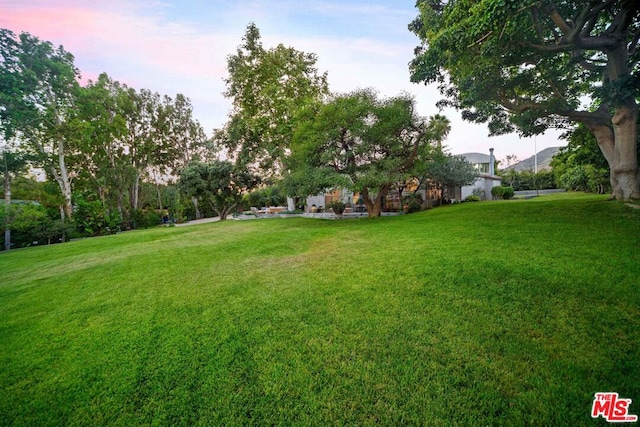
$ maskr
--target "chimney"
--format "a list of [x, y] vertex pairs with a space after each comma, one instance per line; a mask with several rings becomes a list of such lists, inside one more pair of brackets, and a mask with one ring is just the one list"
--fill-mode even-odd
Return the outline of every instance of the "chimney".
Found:
[[489, 174], [491, 175], [495, 175], [495, 168], [494, 164], [495, 164], [494, 152], [494, 148], [490, 148], [489, 151], [490, 151], [489, 168]]

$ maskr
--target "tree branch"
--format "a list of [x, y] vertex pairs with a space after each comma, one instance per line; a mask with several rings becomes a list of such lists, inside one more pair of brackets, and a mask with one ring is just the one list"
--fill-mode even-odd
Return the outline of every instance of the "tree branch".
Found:
[[537, 103], [529, 101], [525, 101], [517, 100], [515, 102], [510, 98], [505, 95], [501, 94], [499, 96], [499, 102], [503, 107], [512, 112], [523, 112], [527, 111], [541, 107], [541, 105]]
[[[591, 0], [588, 4], [584, 6], [578, 18], [574, 24], [574, 28], [568, 36], [569, 41], [574, 41], [581, 37], [587, 36], [597, 21], [598, 16], [600, 12], [612, 3], [612, 0], [610, 0], [603, 2], [600, 0]], [[584, 33], [585, 26], [590, 29], [585, 35]]]
[[532, 9], [531, 7], [531, 15], [533, 26], [539, 39], [542, 43], [544, 42], [544, 38], [542, 30], [541, 22], [540, 22], [538, 13], [538, 9], [537, 7], [533, 7]]
[[494, 31], [489, 31], [489, 32], [473, 43], [466, 48], [470, 48], [478, 44], [479, 44], [490, 36], [493, 32]]
[[582, 111], [572, 110], [560, 111], [558, 114], [566, 117], [574, 121], [586, 124], [604, 124], [609, 125], [611, 121], [610, 115], [608, 109], [608, 105], [604, 103], [595, 111]]
[[591, 62], [584, 57], [582, 51], [572, 51], [572, 57], [579, 66], [588, 71], [595, 72], [604, 72], [606, 68], [605, 65], [599, 66]]
[[561, 39], [558, 44], [552, 45], [525, 43], [523, 45], [540, 52], [551, 53], [567, 52], [574, 50], [592, 50], [604, 52], [614, 49], [620, 45], [620, 39], [612, 35], [603, 35], [603, 36], [580, 38], [572, 42], [565, 38]]
[[635, 33], [632, 38], [632, 41], [629, 48], [629, 54], [633, 56], [636, 52], [640, 38], [640, 27]]
[[553, 23], [557, 26], [564, 35], [568, 36], [571, 32], [572, 28], [564, 19], [560, 14], [557, 9], [553, 3], [548, 4], [543, 6], [542, 9], [546, 14], [548, 14]]

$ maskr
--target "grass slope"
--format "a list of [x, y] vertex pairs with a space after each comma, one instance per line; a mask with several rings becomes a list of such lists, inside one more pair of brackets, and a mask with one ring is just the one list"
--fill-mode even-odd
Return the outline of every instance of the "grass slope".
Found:
[[326, 425], [330, 424], [515, 425], [605, 425], [589, 416], [595, 391], [615, 391], [632, 400], [631, 413], [640, 415], [640, 212], [598, 196], [560, 195], [529, 200], [455, 205], [408, 216], [331, 222], [305, 219], [233, 221], [180, 228], [161, 228], [0, 254], [0, 425]]

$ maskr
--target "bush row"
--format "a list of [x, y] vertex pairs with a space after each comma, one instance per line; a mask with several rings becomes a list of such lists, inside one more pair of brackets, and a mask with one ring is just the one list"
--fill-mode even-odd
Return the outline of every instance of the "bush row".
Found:
[[513, 198], [513, 197], [515, 193], [514, 188], [510, 186], [497, 186], [492, 188], [491, 193], [494, 199], [503, 199], [507, 200]]

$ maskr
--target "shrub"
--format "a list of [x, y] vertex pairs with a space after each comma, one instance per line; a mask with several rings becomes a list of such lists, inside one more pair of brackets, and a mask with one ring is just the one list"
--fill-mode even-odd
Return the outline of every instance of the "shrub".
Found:
[[86, 193], [75, 193], [73, 197], [74, 206], [73, 223], [75, 237], [84, 237], [111, 234], [119, 231], [122, 220], [120, 213], [116, 210], [110, 210], [106, 208], [101, 201], [96, 199], [94, 194]]
[[270, 186], [261, 189], [255, 190], [244, 195], [242, 199], [242, 209], [246, 208], [247, 209], [251, 207], [259, 207], [280, 206], [286, 204], [286, 195], [283, 194], [281, 189], [277, 186]]
[[507, 200], [512, 198], [513, 197], [515, 193], [513, 187], [505, 186], [507, 187], [503, 187], [504, 190], [502, 195], [503, 199]]
[[161, 217], [160, 213], [150, 210], [146, 210], [138, 209], [133, 211], [132, 218], [134, 224], [134, 228], [150, 228], [160, 224], [161, 222]]
[[346, 207], [345, 203], [341, 201], [335, 201], [328, 204], [327, 207], [328, 208], [332, 209], [335, 214], [337, 215], [341, 215], [343, 214]]
[[472, 194], [468, 196], [465, 199], [466, 202], [478, 202], [481, 200], [479, 196], [477, 195]]
[[500, 173], [504, 182], [518, 191], [524, 190], [547, 189], [551, 189], [556, 188], [555, 176], [553, 172], [546, 170], [541, 170], [537, 173], [530, 171], [526, 171], [518, 172], [510, 168], [508, 171]]
[[587, 165], [578, 165], [567, 169], [563, 174], [559, 176], [559, 185], [567, 190], [603, 193], [610, 190], [609, 170], [602, 168], [598, 168], [589, 164]]
[[422, 207], [423, 200], [421, 194], [416, 193], [403, 197], [403, 206], [407, 206], [409, 212], [411, 213], [421, 211]]
[[501, 199], [503, 196], [505, 187], [501, 186], [496, 186], [491, 189], [491, 193], [494, 199]]
[[473, 189], [472, 194], [473, 196], [477, 196], [479, 200], [478, 201], [485, 199], [485, 194], [486, 196], [485, 190], [480, 187], [477, 187]]
[[10, 224], [9, 228], [11, 231], [11, 247], [17, 248], [50, 243], [59, 241], [65, 230], [62, 223], [59, 219], [54, 219], [49, 216], [46, 209], [42, 206], [36, 204], [27, 203], [23, 204], [13, 204], [9, 206], [3, 205], [0, 206], [0, 249], [4, 248], [4, 238], [5, 224]]

